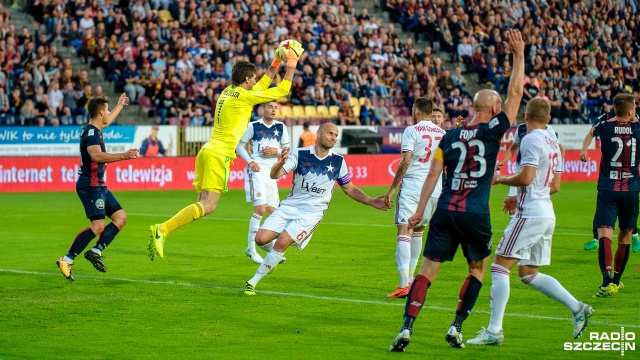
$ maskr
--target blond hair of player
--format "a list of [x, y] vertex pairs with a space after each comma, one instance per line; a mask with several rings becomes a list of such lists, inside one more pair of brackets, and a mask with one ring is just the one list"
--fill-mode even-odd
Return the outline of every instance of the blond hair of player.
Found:
[[[217, 102], [214, 115], [214, 128], [210, 139], [200, 150], [196, 159], [196, 174], [192, 185], [198, 193], [197, 202], [186, 206], [170, 219], [160, 224], [150, 225], [150, 239], [147, 250], [150, 259], [154, 260], [156, 256], [165, 257], [163, 248], [166, 237], [178, 229], [214, 211], [221, 196], [228, 191], [227, 185], [230, 169], [230, 163], [236, 156], [236, 148], [247, 127], [254, 106], [281, 98], [289, 93], [297, 63], [304, 50], [299, 42], [291, 40], [288, 48], [284, 52], [284, 59], [281, 59], [277, 48], [274, 60], [266, 74], [256, 83], [256, 65], [246, 61], [239, 61], [233, 66], [230, 86], [224, 89]], [[269, 88], [281, 61], [286, 61], [287, 69], [284, 79], [277, 87]]]

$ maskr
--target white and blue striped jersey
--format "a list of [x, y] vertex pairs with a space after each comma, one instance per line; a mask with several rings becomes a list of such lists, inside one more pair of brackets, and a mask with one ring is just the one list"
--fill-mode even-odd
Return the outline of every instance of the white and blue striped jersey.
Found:
[[269, 171], [271, 167], [277, 163], [278, 154], [267, 156], [262, 154], [264, 147], [272, 147], [280, 150], [285, 147], [289, 147], [290, 139], [286, 126], [281, 122], [276, 120], [270, 125], [265, 124], [262, 118], [258, 121], [249, 123], [247, 128], [240, 141], [240, 147], [251, 141], [251, 148], [250, 157], [262, 168]]
[[[334, 188], [336, 182], [341, 186], [348, 184], [351, 180], [348, 171], [344, 158], [340, 155], [330, 150], [328, 155], [321, 159], [315, 155], [315, 146], [293, 149], [283, 167], [285, 173], [293, 173], [292, 188], [291, 192], [286, 199], [281, 202], [281, 206], [288, 206], [295, 207], [303, 211], [316, 212], [326, 210], [333, 194]], [[301, 212], [301, 216], [305, 213]]]

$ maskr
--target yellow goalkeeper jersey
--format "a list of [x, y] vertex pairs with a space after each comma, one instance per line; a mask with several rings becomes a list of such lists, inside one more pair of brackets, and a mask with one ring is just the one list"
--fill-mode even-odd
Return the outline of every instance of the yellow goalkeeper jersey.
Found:
[[256, 85], [251, 90], [247, 90], [241, 87], [232, 85], [227, 87], [222, 93], [217, 101], [214, 117], [214, 127], [210, 140], [202, 147], [215, 152], [232, 158], [236, 158], [235, 150], [242, 136], [245, 132], [254, 106], [260, 104], [276, 100], [287, 95], [291, 87], [291, 82], [287, 80], [283, 80], [277, 87], [269, 88], [272, 80], [269, 76], [264, 75]]

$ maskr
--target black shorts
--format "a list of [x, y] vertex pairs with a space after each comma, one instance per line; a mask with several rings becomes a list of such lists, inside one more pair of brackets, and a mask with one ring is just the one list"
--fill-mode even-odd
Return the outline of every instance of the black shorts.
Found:
[[492, 233], [489, 213], [459, 212], [438, 208], [431, 219], [424, 252], [424, 256], [433, 261], [439, 262], [452, 261], [457, 251], [459, 245], [461, 246], [465, 257], [469, 263], [482, 260], [491, 254], [492, 244]]
[[594, 228], [608, 228], [613, 229], [617, 218], [619, 229], [625, 231], [632, 231], [636, 226], [638, 215], [638, 192], [598, 191], [597, 200], [596, 212], [594, 220]]
[[114, 195], [110, 192], [106, 186], [88, 186], [76, 184], [76, 191], [84, 207], [86, 215], [91, 221], [102, 219], [104, 219], [105, 215], [109, 217], [118, 210], [122, 209]]

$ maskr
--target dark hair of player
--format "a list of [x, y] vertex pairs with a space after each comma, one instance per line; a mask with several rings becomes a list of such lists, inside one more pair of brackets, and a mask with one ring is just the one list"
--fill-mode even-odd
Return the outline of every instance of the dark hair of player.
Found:
[[93, 119], [98, 116], [100, 111], [104, 109], [105, 106], [107, 106], [107, 100], [102, 98], [93, 98], [89, 100], [88, 105], [88, 111], [89, 119]]
[[257, 71], [256, 66], [250, 62], [244, 61], [239, 61], [232, 67], [232, 72], [231, 81], [233, 85], [239, 85], [246, 81], [247, 78], [252, 78]]

